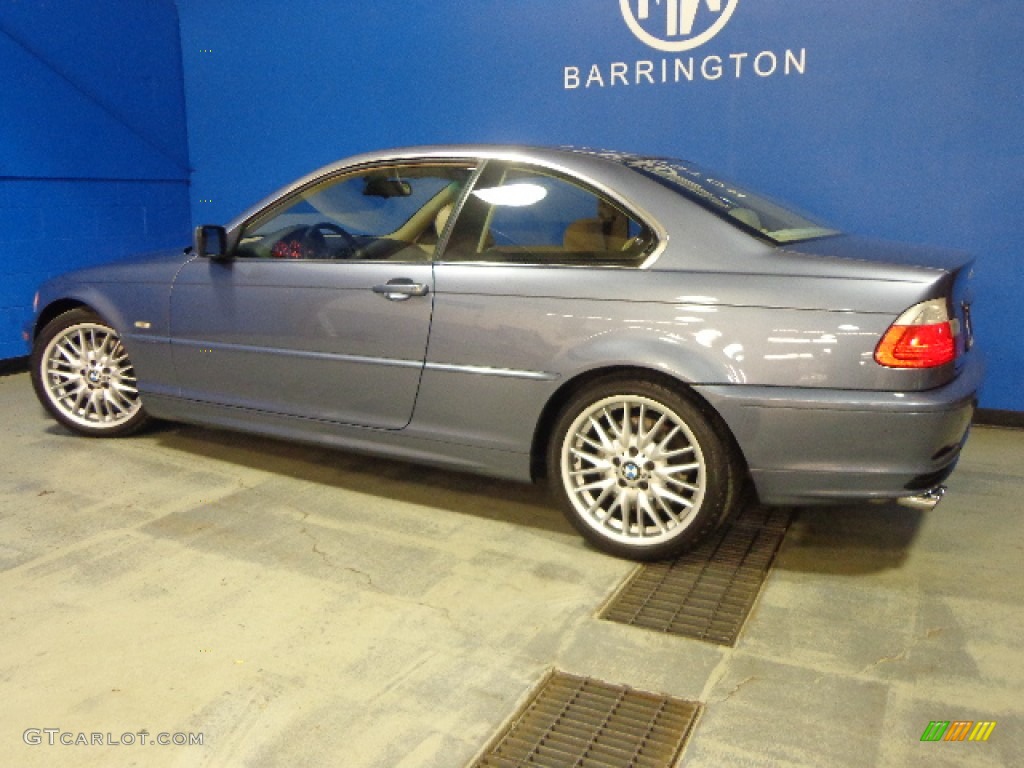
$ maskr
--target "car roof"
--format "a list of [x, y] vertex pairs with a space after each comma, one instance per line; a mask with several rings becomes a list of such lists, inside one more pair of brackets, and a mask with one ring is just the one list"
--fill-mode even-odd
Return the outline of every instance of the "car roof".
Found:
[[361, 153], [327, 164], [308, 173], [267, 196], [232, 220], [227, 226], [227, 230], [234, 230], [276, 200], [327, 176], [348, 169], [385, 162], [435, 160], [496, 160], [528, 163], [577, 177], [617, 197], [621, 197], [621, 183], [633, 184], [642, 177], [617, 159], [636, 155], [566, 146], [559, 147], [504, 144], [441, 144], [435, 145], [409, 146]]

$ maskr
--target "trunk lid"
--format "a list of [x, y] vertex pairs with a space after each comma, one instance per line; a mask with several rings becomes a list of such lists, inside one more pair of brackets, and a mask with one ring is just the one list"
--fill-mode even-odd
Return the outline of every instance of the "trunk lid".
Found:
[[957, 250], [913, 245], [844, 235], [785, 245], [783, 249], [789, 253], [841, 261], [929, 269], [942, 273], [933, 285], [934, 298], [946, 298], [951, 319], [955, 320], [958, 330], [958, 355], [954, 366], [958, 372], [966, 362], [966, 354], [974, 346], [974, 331], [972, 319], [974, 260], [971, 254]]

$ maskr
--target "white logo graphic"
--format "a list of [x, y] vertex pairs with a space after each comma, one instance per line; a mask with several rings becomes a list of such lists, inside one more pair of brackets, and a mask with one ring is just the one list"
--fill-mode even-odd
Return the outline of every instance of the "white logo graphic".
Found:
[[[652, 0], [620, 0], [620, 7], [625, 22], [636, 37], [646, 44], [658, 50], [669, 52], [681, 52], [701, 46], [717, 35], [729, 21], [740, 0]], [[664, 12], [658, 14], [656, 6], [663, 6]], [[665, 27], [660, 26], [659, 18], [665, 18]]]

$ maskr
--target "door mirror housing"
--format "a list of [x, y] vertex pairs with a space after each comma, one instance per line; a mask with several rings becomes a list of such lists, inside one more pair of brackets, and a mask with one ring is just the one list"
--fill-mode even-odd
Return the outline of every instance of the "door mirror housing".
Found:
[[193, 241], [193, 251], [198, 257], [219, 260], [228, 259], [227, 236], [225, 227], [214, 225], [200, 225], [194, 230]]

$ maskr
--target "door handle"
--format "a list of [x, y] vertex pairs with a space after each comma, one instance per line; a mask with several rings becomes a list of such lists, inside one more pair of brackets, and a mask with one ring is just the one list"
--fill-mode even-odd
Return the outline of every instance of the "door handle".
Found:
[[380, 284], [373, 286], [372, 292], [383, 295], [388, 299], [394, 301], [405, 301], [412, 297], [421, 297], [427, 295], [429, 288], [426, 284], [420, 283], [416, 283], [409, 279], [403, 278], [399, 278], [388, 281], [386, 284]]

